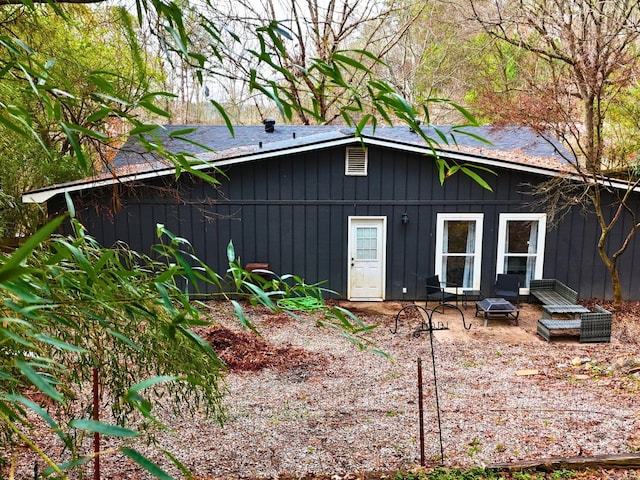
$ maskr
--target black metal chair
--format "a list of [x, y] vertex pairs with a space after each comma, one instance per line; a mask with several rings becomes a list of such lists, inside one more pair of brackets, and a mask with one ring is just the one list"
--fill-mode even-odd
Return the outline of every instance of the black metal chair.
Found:
[[494, 296], [497, 298], [503, 298], [518, 306], [519, 302], [520, 276], [516, 274], [498, 274], [494, 288]]
[[444, 287], [449, 286], [456, 287], [458, 285], [446, 284], [440, 282], [438, 274], [427, 278], [426, 281], [426, 289], [427, 297], [426, 304], [430, 301], [437, 301], [439, 305], [434, 308], [434, 312], [441, 304], [449, 304], [454, 301], [457, 308], [458, 300], [457, 287], [456, 292], [457, 293], [447, 292]]

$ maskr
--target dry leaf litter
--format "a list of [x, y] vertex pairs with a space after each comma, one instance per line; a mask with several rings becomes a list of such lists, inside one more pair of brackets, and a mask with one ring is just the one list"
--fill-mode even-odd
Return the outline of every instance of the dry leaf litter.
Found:
[[[220, 324], [198, 332], [211, 343], [228, 365], [226, 406], [228, 418], [222, 427], [214, 418], [177, 418], [161, 410], [158, 415], [172, 429], [159, 435], [160, 446], [169, 450], [199, 478], [211, 479], [334, 476], [413, 469], [420, 461], [417, 363], [421, 359], [423, 374], [426, 465], [470, 467], [558, 456], [617, 454], [640, 451], [640, 418], [638, 350], [633, 329], [640, 317], [634, 309], [622, 320], [615, 315], [613, 342], [606, 344], [581, 344], [570, 338], [547, 343], [535, 334], [535, 322], [540, 316], [539, 306], [523, 304], [518, 327], [511, 320], [491, 319], [485, 328], [471, 306], [463, 310], [466, 322], [473, 324], [468, 331], [454, 310], [446, 315], [433, 314], [433, 324], [449, 328], [434, 332], [433, 343], [444, 459], [441, 460], [430, 332], [416, 332], [423, 319], [417, 310], [407, 309], [396, 315], [406, 304], [388, 302], [377, 306], [349, 304], [364, 322], [379, 324], [367, 337], [393, 359], [360, 350], [334, 330], [318, 328], [313, 314], [301, 314], [302, 321], [262, 309], [245, 306], [261, 336], [241, 328], [226, 303], [211, 303], [211, 315]], [[150, 478], [123, 456], [109, 455], [102, 460], [102, 478]], [[175, 475], [181, 475], [157, 449], [138, 446], [141, 451]], [[392, 333], [397, 319], [398, 333]]]

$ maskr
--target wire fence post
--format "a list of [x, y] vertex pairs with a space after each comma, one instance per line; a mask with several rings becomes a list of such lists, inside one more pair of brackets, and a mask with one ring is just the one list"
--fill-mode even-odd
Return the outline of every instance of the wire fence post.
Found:
[[[399, 328], [399, 319], [405, 310], [415, 309], [419, 312], [423, 312], [423, 319], [418, 327], [413, 334], [414, 337], [419, 337], [422, 332], [429, 332], [433, 375], [433, 380], [435, 399], [437, 417], [441, 463], [444, 467], [444, 453], [441, 422], [437, 377], [434, 346], [433, 332], [440, 330], [448, 330], [448, 326], [441, 323], [434, 325], [432, 320], [433, 314], [437, 308], [449, 308], [456, 311], [460, 314], [464, 328], [468, 330], [471, 328], [471, 324], [467, 325], [462, 310], [455, 305], [445, 303], [439, 305], [433, 309], [428, 309], [416, 304], [408, 305], [404, 307], [396, 314], [394, 327], [390, 332], [396, 334]], [[418, 394], [419, 424], [420, 446], [420, 465], [425, 467], [424, 422], [423, 384], [422, 359], [419, 356], [417, 360], [418, 366]], [[426, 315], [427, 321], [423, 320]]]
[[419, 439], [420, 453], [420, 465], [424, 467], [425, 465], [425, 455], [424, 451], [425, 447], [424, 442], [424, 419], [423, 396], [423, 383], [422, 364], [422, 360], [419, 356], [417, 360], [418, 368], [418, 398], [419, 420], [419, 433], [420, 441]]

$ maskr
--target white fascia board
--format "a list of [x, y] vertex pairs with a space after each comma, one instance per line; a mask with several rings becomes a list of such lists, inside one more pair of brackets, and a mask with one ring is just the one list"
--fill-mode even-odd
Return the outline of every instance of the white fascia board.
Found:
[[165, 176], [175, 173], [175, 169], [165, 170], [167, 169], [153, 171], [135, 174], [124, 175], [120, 177], [112, 177], [68, 185], [62, 185], [58, 187], [53, 187], [43, 190], [24, 193], [21, 198], [23, 203], [44, 203], [59, 194], [75, 192], [105, 186], [109, 186], [118, 183], [124, 183]]
[[351, 137], [341, 139], [288, 148], [275, 149], [257, 153], [246, 154], [239, 157], [231, 157], [224, 159], [218, 159], [208, 160], [205, 153], [201, 158], [205, 162], [209, 162], [194, 166], [194, 169], [204, 169], [212, 166], [217, 167], [237, 164], [277, 157], [284, 155], [289, 155], [317, 150], [319, 146], [324, 148], [361, 143], [359, 140]]
[[[22, 195], [22, 203], [44, 203], [59, 194], [75, 192], [122, 183], [126, 183], [148, 179], [162, 177], [175, 174], [175, 167], [133, 174], [128, 174], [96, 180], [64, 185], [28, 192]], [[281, 156], [317, 150], [319, 145], [331, 147], [355, 143], [353, 136], [347, 138], [289, 148], [276, 149], [230, 157], [217, 160], [207, 158], [207, 154], [201, 155], [202, 163], [193, 165], [193, 170], [202, 170], [214, 167], [220, 167]], [[355, 142], [360, 143], [357, 138]]]
[[[432, 148], [423, 146], [391, 142], [383, 140], [371, 139], [367, 139], [365, 144], [384, 146], [400, 150], [432, 155], [434, 151], [442, 158], [456, 161], [462, 163], [467, 162], [480, 164], [485, 167], [496, 167], [505, 168], [511, 170], [537, 174], [549, 177], [564, 177], [581, 182], [585, 181], [581, 176], [575, 173], [561, 171], [543, 167], [538, 167], [534, 165], [518, 163], [500, 159], [488, 157], [466, 152], [456, 152], [448, 150], [442, 150], [436, 147]], [[617, 189], [624, 190], [629, 189], [629, 183], [622, 181], [610, 179], [600, 183], [605, 186], [610, 186]], [[640, 192], [640, 186], [631, 189], [636, 192]]]
[[484, 166], [489, 166], [505, 168], [512, 170], [539, 174], [547, 176], [560, 176], [564, 173], [555, 170], [526, 164], [522, 164], [494, 158], [482, 156], [476, 154], [464, 152], [455, 152], [450, 150], [446, 150], [436, 147], [432, 148], [424, 146], [398, 143], [374, 139], [366, 139], [367, 144], [389, 147], [398, 150], [431, 155], [435, 152], [440, 157], [460, 162], [480, 163]]
[[[247, 153], [220, 159], [208, 159], [206, 154], [201, 155], [202, 164], [193, 165], [194, 170], [201, 170], [213, 167], [220, 167], [282, 156], [308, 152], [316, 150], [320, 147], [326, 148], [345, 145], [363, 144], [367, 146], [371, 145], [420, 154], [431, 155], [435, 152], [443, 158], [463, 163], [468, 162], [481, 164], [486, 167], [499, 167], [547, 176], [564, 176], [568, 174], [556, 170], [481, 156], [471, 153], [457, 152], [421, 145], [416, 145], [369, 137], [360, 137], [348, 136], [343, 138], [293, 147]], [[118, 183], [126, 183], [148, 179], [162, 177], [175, 174], [175, 168], [167, 168], [143, 173], [131, 174], [68, 185], [64, 185], [27, 193], [22, 196], [22, 203], [44, 203], [59, 194], [74, 192], [111, 185]], [[621, 189], [627, 189], [629, 185], [624, 182], [612, 181], [610, 186]], [[567, 177], [582, 181], [580, 176], [569, 174]], [[640, 192], [640, 187], [633, 189]]]

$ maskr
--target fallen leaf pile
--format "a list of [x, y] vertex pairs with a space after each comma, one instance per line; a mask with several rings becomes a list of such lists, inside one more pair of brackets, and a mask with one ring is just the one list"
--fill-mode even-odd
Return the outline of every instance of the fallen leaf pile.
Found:
[[233, 372], [253, 372], [268, 368], [272, 368], [282, 371], [291, 368], [306, 365], [317, 365], [326, 363], [326, 358], [318, 354], [312, 354], [306, 350], [290, 346], [284, 347], [278, 347], [260, 337], [255, 333], [249, 330], [235, 331], [220, 325], [215, 325], [200, 332], [200, 336], [208, 342], [216, 353], [225, 363], [228, 369]]

